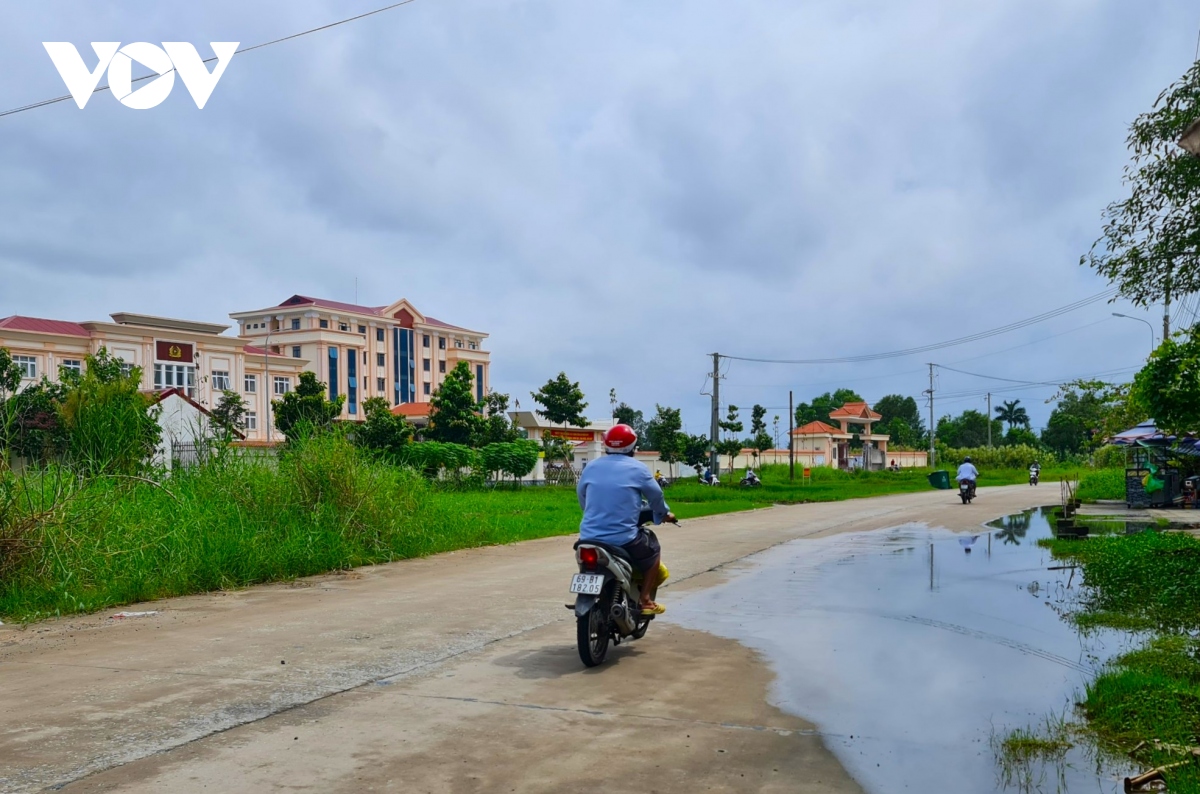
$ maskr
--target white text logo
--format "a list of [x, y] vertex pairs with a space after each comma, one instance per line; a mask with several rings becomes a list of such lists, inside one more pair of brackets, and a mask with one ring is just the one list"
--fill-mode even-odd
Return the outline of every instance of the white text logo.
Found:
[[[67, 42], [42, 42], [79, 109], [83, 109], [107, 68], [109, 86], [114, 96], [125, 106], [136, 109], [148, 109], [157, 106], [171, 93], [177, 72], [199, 109], [204, 107], [238, 47], [239, 42], [210, 42], [211, 47], [218, 61], [210, 73], [194, 46], [186, 42], [163, 42], [161, 47], [144, 42], [133, 42], [122, 47], [119, 42], [92, 42], [91, 46], [98, 59], [95, 69], [89, 70], [74, 45]], [[135, 90], [133, 86], [132, 65], [136, 61], [159, 75]]]

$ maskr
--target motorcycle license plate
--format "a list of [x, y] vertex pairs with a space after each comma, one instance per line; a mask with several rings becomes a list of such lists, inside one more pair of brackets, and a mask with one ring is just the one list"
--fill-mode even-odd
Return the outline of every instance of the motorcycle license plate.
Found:
[[577, 574], [573, 576], [569, 592], [578, 594], [599, 595], [601, 592], [605, 576], [597, 574]]

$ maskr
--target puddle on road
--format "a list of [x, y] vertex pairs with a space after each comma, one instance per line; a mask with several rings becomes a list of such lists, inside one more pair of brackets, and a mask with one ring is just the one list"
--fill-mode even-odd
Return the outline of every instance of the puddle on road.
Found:
[[[1050, 535], [1049, 513], [1038, 510], [1008, 518], [973, 535], [913, 525], [817, 540], [797, 540], [755, 556], [749, 567], [724, 584], [671, 603], [667, 618], [682, 625], [736, 639], [764, 653], [777, 673], [771, 700], [780, 708], [818, 724], [829, 747], [868, 792], [926, 791], [993, 792], [1004, 789], [991, 741], [1013, 729], [1043, 724], [1048, 714], [1070, 714], [1075, 698], [1100, 664], [1131, 646], [1128, 634], [1102, 631], [1083, 637], [1060, 616], [1075, 599], [1080, 581], [1074, 570], [1047, 571], [1058, 563], [1035, 542]], [[1035, 771], [1036, 791], [1119, 792], [1124, 769], [1103, 769], [1082, 750], [1072, 750], [1063, 768]]]

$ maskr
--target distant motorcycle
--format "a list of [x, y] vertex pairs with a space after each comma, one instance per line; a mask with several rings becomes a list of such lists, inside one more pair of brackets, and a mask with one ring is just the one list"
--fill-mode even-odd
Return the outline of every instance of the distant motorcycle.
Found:
[[964, 505], [968, 504], [972, 501], [976, 494], [976, 484], [974, 480], [967, 479], [959, 480], [959, 493]]
[[1029, 483], [1032, 487], [1038, 485], [1039, 480], [1040, 476], [1040, 470], [1036, 469], [1030, 469]]
[[757, 488], [763, 486], [761, 481], [755, 474], [751, 474], [744, 477], [739, 483], [740, 487], [747, 488]]

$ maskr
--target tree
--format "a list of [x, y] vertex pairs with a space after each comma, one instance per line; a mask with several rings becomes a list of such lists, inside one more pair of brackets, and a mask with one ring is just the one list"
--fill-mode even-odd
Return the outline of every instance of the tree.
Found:
[[[970, 448], [987, 446], [989, 419], [984, 413], [974, 410], [966, 410], [957, 417], [946, 416], [939, 420], [937, 427], [937, 437], [947, 446], [959, 448], [966, 447]], [[993, 436], [1000, 437], [1003, 424], [998, 420], [991, 420]]]
[[1011, 401], [1004, 401], [1000, 406], [995, 409], [996, 418], [1008, 425], [1010, 431], [1018, 426], [1029, 429], [1030, 421], [1027, 412], [1024, 407], [1020, 406], [1020, 399]]
[[1105, 208], [1103, 235], [1081, 259], [1081, 264], [1087, 264], [1117, 286], [1121, 294], [1141, 307], [1200, 290], [1200, 186], [1200, 158], [1178, 149], [1177, 143], [1187, 128], [1200, 116], [1200, 62], [1195, 63], [1183, 77], [1160, 94], [1152, 110], [1133, 121], [1126, 144], [1133, 156], [1125, 171], [1125, 181], [1132, 188], [1129, 197]]
[[414, 429], [411, 423], [404, 417], [393, 414], [388, 401], [381, 397], [371, 397], [364, 401], [362, 405], [365, 420], [354, 430], [353, 441], [357, 446], [374, 452], [397, 464], [402, 460], [403, 450], [413, 439]]
[[245, 430], [247, 409], [246, 403], [238, 393], [229, 390], [221, 391], [221, 396], [216, 407], [211, 412], [210, 416], [212, 425], [221, 441], [228, 442], [236, 435], [240, 434]]
[[281, 399], [272, 401], [275, 418], [275, 427], [289, 439], [293, 440], [305, 431], [304, 428], [320, 430], [328, 428], [336, 418], [340, 416], [345, 396], [341, 394], [333, 401], [326, 399], [327, 389], [326, 384], [318, 381], [315, 374], [311, 372], [301, 372], [296, 390], [282, 394]]
[[882, 431], [890, 436], [889, 446], [897, 449], [912, 448], [921, 445], [923, 433], [915, 431], [905, 419], [899, 416], [894, 416], [890, 421], [882, 425]]
[[1194, 325], [1188, 332], [1165, 340], [1151, 356], [1144, 368], [1135, 375], [1132, 393], [1133, 401], [1154, 418], [1159, 429], [1177, 435], [1200, 430], [1200, 325]]
[[1009, 429], [1005, 434], [1002, 441], [1002, 445], [1007, 446], [1019, 446], [1023, 445], [1037, 448], [1041, 446], [1041, 442], [1036, 434], [1026, 427], [1017, 426]]
[[514, 441], [488, 444], [479, 450], [479, 458], [481, 466], [488, 475], [493, 475], [495, 479], [499, 479], [498, 475], [510, 475], [515, 483], [535, 469], [541, 446], [535, 441], [520, 439]]
[[143, 469], [159, 444], [161, 429], [148, 397], [140, 392], [141, 370], [135, 367], [126, 370], [124, 362], [112, 356], [103, 347], [97, 354], [86, 356], [84, 373], [67, 387], [57, 405], [57, 412], [62, 425], [63, 450], [73, 466], [88, 474], [134, 474]]
[[428, 440], [469, 446], [477, 440], [480, 431], [482, 406], [474, 397], [474, 386], [469, 364], [461, 360], [447, 375], [430, 400], [430, 415], [429, 426], [424, 435]]
[[831, 393], [827, 392], [813, 399], [812, 403], [800, 403], [795, 410], [796, 427], [801, 427], [813, 421], [828, 422], [831, 413], [847, 403], [854, 402], [863, 402], [863, 398], [851, 389], [841, 388]]
[[681, 453], [681, 436], [682, 422], [680, 409], [671, 408], [656, 404], [656, 413], [654, 417], [646, 426], [646, 437], [649, 441], [652, 449], [659, 452], [660, 460], [673, 464], [678, 461]]
[[614, 410], [613, 415], [617, 422], [629, 425], [638, 434], [639, 438], [645, 440], [644, 449], [656, 449], [648, 437], [647, 424], [642, 411], [636, 410], [622, 401]]
[[693, 467], [703, 466], [709, 462], [709, 454], [710, 440], [707, 436], [701, 435], [680, 434], [681, 459], [688, 465]]
[[560, 372], [558, 376], [548, 381], [539, 391], [531, 393], [532, 398], [543, 408], [536, 413], [552, 423], [583, 427], [588, 426], [588, 420], [582, 413], [588, 406], [578, 382], [571, 382], [564, 372]]
[[481, 447], [489, 444], [504, 443], [512, 443], [522, 438], [521, 432], [507, 414], [509, 403], [509, 395], [495, 392], [486, 395], [482, 405], [483, 416], [479, 418], [477, 436], [474, 445]]
[[734, 436], [732, 436], [721, 441], [717, 445], [717, 450], [719, 454], [729, 455], [730, 460], [729, 467], [731, 471], [735, 464], [735, 459], [744, 447], [743, 441]]
[[[925, 428], [919, 407], [915, 399], [897, 394], [886, 395], [873, 405], [873, 410], [882, 416], [878, 426], [885, 428], [890, 428], [895, 419], [899, 419], [904, 421], [911, 440], [907, 440], [901, 443], [908, 444], [914, 444], [919, 442], [921, 436], [925, 435]], [[884, 431], [892, 434], [891, 429]], [[893, 442], [895, 437], [893, 433]]]
[[725, 421], [719, 422], [719, 427], [726, 432], [727, 435], [735, 435], [744, 431], [744, 424], [738, 419], [739, 407], [735, 405], [731, 404], [727, 408], [727, 416]]
[[1064, 385], [1048, 402], [1058, 401], [1042, 434], [1042, 443], [1060, 454], [1088, 451], [1102, 445], [1105, 439], [1140, 422], [1147, 418], [1146, 408], [1136, 399], [1131, 398], [1129, 386], [1115, 385], [1099, 381], [1078, 380]]

